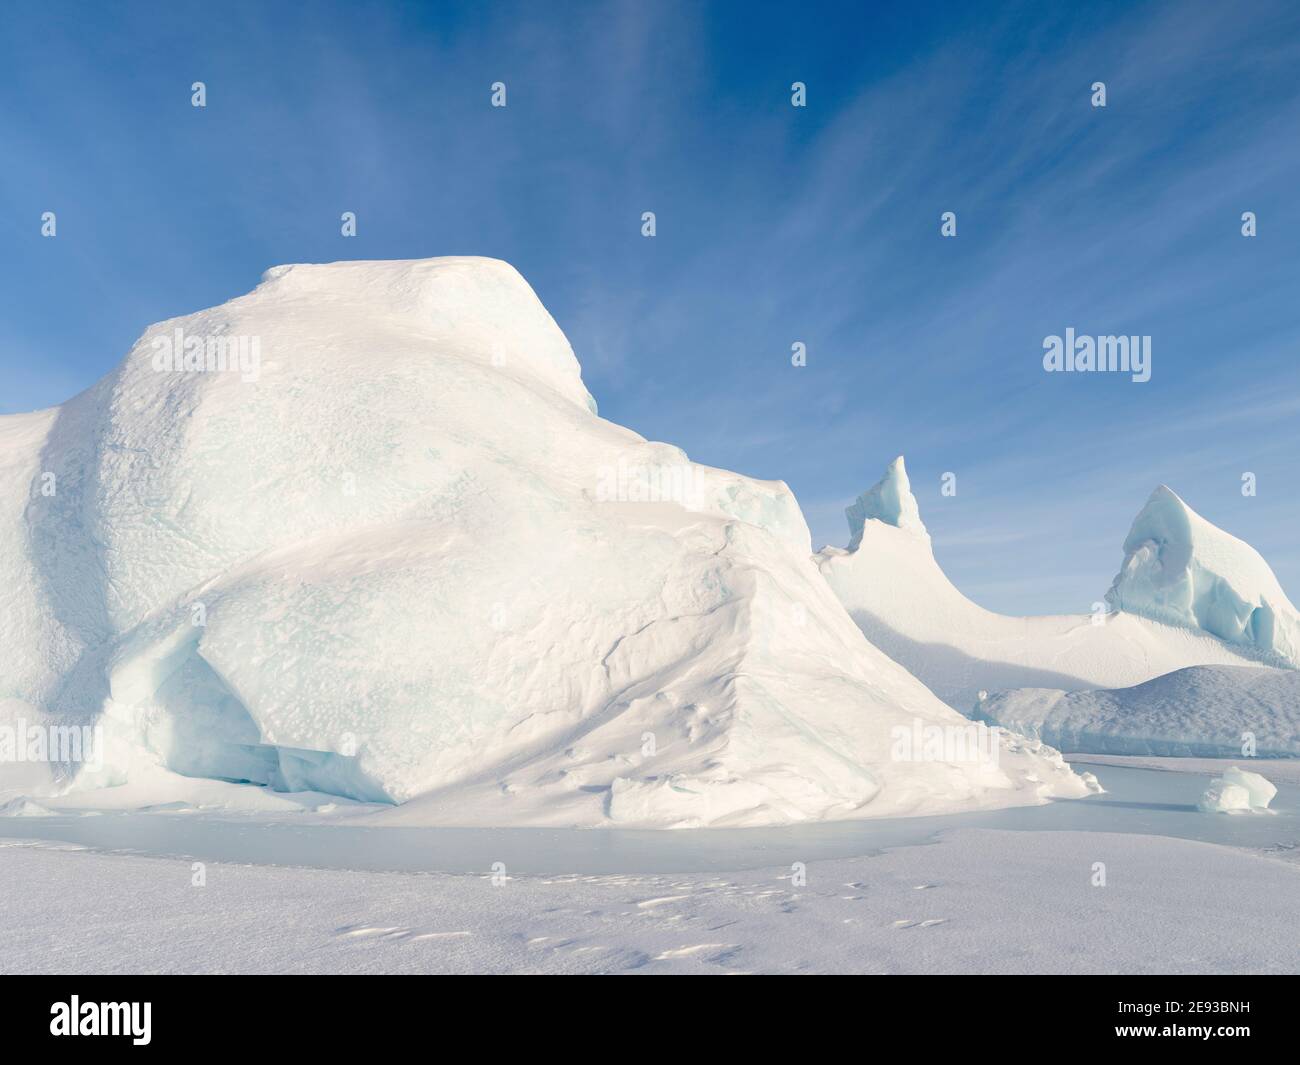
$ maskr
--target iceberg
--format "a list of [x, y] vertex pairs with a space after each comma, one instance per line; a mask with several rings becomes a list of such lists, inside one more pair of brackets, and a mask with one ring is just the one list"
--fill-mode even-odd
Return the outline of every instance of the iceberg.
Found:
[[[567, 339], [522, 277], [508, 264], [478, 257], [274, 267], [254, 291], [220, 306], [150, 327], [114, 372], [61, 407], [0, 420], [0, 698], [59, 723], [103, 726], [103, 769], [60, 766], [59, 788], [159, 785], [174, 800], [177, 775], [400, 804], [430, 823], [668, 827], [777, 824], [1025, 803], [1088, 792], [1056, 752], [1006, 739], [995, 764], [891, 759], [891, 733], [919, 722], [954, 728], [966, 721], [862, 636], [811, 559], [810, 532], [789, 488], [692, 463], [682, 451], [599, 418]], [[864, 525], [909, 520], [908, 492], [864, 504]]]
[[1259, 774], [1242, 770], [1233, 765], [1221, 777], [1213, 779], [1198, 804], [1200, 811], [1211, 813], [1230, 813], [1266, 810], [1278, 791], [1272, 783]]
[[1270, 567], [1254, 548], [1206, 521], [1163, 484], [1155, 491], [1136, 519], [1124, 544], [1125, 560], [1105, 598], [1114, 608], [1162, 622], [1208, 633], [1230, 644], [1243, 645], [1263, 653], [1272, 663], [1290, 668], [1300, 667], [1300, 614], [1285, 595]]
[[1244, 788], [1248, 792], [1250, 807], [1255, 808], [1267, 808], [1277, 793], [1277, 787], [1260, 774], [1243, 770], [1236, 766], [1231, 766], [1223, 775], [1223, 780], [1228, 784]]
[[1246, 812], [1250, 811], [1250, 794], [1244, 787], [1228, 783], [1221, 779], [1215, 779], [1198, 802], [1198, 809], [1207, 813], [1225, 813]]
[[[1066, 691], [1130, 686], [1187, 666], [1205, 664], [1251, 667], [1278, 664], [1259, 642], [1224, 639], [1221, 634], [1193, 622], [1191, 615], [1168, 613], [1157, 617], [1129, 609], [1127, 599], [1110, 613], [1028, 617], [1005, 616], [986, 610], [962, 595], [938, 565], [901, 457], [890, 463], [880, 481], [846, 511], [850, 536], [848, 549], [826, 547], [815, 556], [824, 577], [867, 638], [956, 709], [969, 713], [981, 692], [1030, 687]], [[1252, 583], [1239, 586], [1243, 594], [1263, 588], [1262, 574], [1252, 570]], [[1279, 607], [1285, 601], [1270, 591], [1270, 601]]]

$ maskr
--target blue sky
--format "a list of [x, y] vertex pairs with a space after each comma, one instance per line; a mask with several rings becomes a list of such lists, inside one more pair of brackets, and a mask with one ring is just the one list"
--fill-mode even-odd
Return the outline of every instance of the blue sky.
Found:
[[[507, 259], [524, 273], [570, 338], [603, 415], [715, 465], [790, 483], [818, 542], [845, 543], [843, 508], [903, 452], [941, 561], [961, 588], [988, 607], [1011, 612], [1087, 611], [1109, 585], [1130, 521], [1157, 483], [1166, 482], [1206, 517], [1256, 546], [1300, 600], [1300, 270], [1300, 8], [1293, 3], [1052, 4], [656, 3], [619, 4], [5, 4], [0, 17], [0, 413], [54, 405], [110, 370], [148, 324], [247, 292], [270, 264], [474, 253]], [[1070, 327], [1089, 334], [1150, 334], [1153, 379], [1044, 373], [1041, 341]], [[358, 213], [358, 237], [339, 236], [341, 211]], [[507, 83], [508, 107], [489, 107], [490, 84]], [[958, 214], [957, 238], [939, 236], [942, 211]], [[40, 215], [57, 212], [58, 238], [40, 237]], [[190, 84], [207, 83], [208, 107], [190, 107]], [[790, 106], [791, 82], [807, 83], [808, 107]], [[1241, 212], [1257, 213], [1259, 236], [1241, 237]], [[1107, 108], [1090, 106], [1090, 85], [1106, 82]], [[645, 210], [657, 213], [657, 237], [639, 235]], [[807, 344], [808, 366], [789, 365], [793, 342]], [[957, 495], [941, 497], [940, 476], [957, 474]], [[1240, 494], [1244, 471], [1257, 475], [1258, 495]]]

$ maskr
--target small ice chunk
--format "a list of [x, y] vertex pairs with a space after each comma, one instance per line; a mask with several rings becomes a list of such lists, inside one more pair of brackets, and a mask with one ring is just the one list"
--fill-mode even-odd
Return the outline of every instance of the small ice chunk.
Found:
[[1268, 808], [1278, 789], [1262, 775], [1233, 766], [1224, 773], [1222, 778], [1225, 783], [1245, 788], [1250, 793], [1250, 807], [1263, 809]]
[[55, 812], [25, 796], [18, 796], [0, 806], [0, 816], [9, 817], [38, 817], [53, 816]]
[[1250, 811], [1250, 792], [1240, 785], [1227, 783], [1221, 778], [1215, 778], [1198, 803], [1198, 807], [1202, 812], [1213, 813], [1225, 813]]
[[1277, 792], [1276, 787], [1263, 776], [1233, 766], [1224, 772], [1223, 777], [1214, 778], [1198, 804], [1203, 812], [1231, 812], [1255, 810], [1266, 810]]

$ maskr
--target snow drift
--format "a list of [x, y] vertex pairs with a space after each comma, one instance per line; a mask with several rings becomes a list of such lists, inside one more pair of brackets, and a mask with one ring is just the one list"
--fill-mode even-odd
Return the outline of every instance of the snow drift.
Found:
[[984, 609], [962, 595], [938, 566], [900, 456], [888, 467], [881, 481], [847, 510], [851, 546], [846, 550], [828, 547], [817, 555], [822, 573], [868, 639], [956, 708], [969, 713], [980, 691], [1025, 687], [1072, 690], [1129, 686], [1192, 664], [1295, 664], [1284, 660], [1293, 612], [1265, 564], [1253, 550], [1196, 516], [1164, 488], [1140, 515], [1125, 547], [1130, 554], [1111, 594], [1114, 613], [1010, 618]]
[[[507, 264], [477, 258], [275, 267], [249, 296], [150, 328], [114, 373], [58, 409], [0, 419], [0, 691], [8, 714], [104, 726], [102, 785], [175, 773], [385, 801], [414, 799], [431, 824], [758, 825], [1025, 802], [1086, 789], [1053, 752], [1008, 739], [996, 764], [891, 758], [892, 730], [964, 721], [861, 635], [810, 560], [809, 531], [788, 488], [691, 463], [683, 453], [598, 418], [567, 340], [522, 278]], [[223, 344], [258, 361], [223, 364]]]
[[976, 717], [1028, 735], [1066, 751], [1126, 755], [1239, 758], [1248, 744], [1260, 758], [1300, 757], [1300, 671], [1225, 666], [1198, 666], [1178, 670], [1138, 685], [1112, 690], [1070, 692], [1030, 688], [994, 693], [978, 703]]

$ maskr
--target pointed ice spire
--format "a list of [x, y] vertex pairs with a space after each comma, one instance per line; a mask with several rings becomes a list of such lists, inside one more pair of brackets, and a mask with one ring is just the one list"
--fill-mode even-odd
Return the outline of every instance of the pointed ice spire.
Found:
[[928, 537], [928, 533], [921, 519], [917, 502], [911, 491], [903, 456], [899, 455], [890, 463], [880, 481], [868, 491], [864, 493], [845, 511], [851, 537], [848, 550], [855, 551], [862, 541], [864, 523], [869, 520], [875, 520]]

